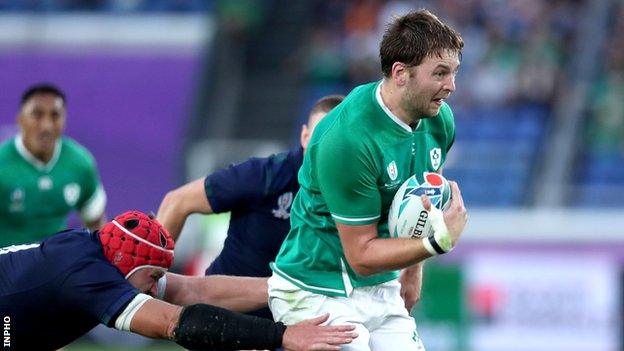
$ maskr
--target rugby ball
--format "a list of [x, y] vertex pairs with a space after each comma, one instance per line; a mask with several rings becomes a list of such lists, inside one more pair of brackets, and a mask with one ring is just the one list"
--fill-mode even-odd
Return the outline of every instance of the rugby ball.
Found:
[[414, 175], [406, 180], [397, 191], [393, 199], [388, 215], [388, 221], [390, 237], [400, 237], [413, 238], [428, 237], [434, 233], [429, 220], [429, 213], [425, 210], [422, 202], [421, 195], [427, 195], [431, 201], [432, 205], [441, 210], [445, 209], [449, 206], [451, 198], [451, 190], [448, 181], [441, 174], [425, 172], [422, 176]]

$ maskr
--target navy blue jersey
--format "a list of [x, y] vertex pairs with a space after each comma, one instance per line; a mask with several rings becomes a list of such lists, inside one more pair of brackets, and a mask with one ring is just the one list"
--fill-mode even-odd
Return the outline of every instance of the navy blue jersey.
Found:
[[10, 317], [10, 337], [11, 349], [20, 350], [48, 350], [57, 349], [73, 341], [100, 323], [113, 326], [116, 318], [139, 291], [129, 284], [118, 269], [109, 262], [102, 253], [102, 247], [96, 234], [85, 230], [65, 230], [37, 244], [12, 246], [0, 249], [0, 316], [6, 320]]
[[274, 260], [284, 239], [290, 228], [290, 208], [293, 199], [299, 189], [297, 174], [303, 160], [303, 148], [298, 148], [287, 152], [276, 154], [266, 158], [252, 158], [242, 163], [225, 168], [206, 177], [205, 182], [206, 195], [212, 208], [215, 213], [231, 211], [229, 227], [222, 252], [208, 268], [205, 274], [220, 274], [242, 276], [268, 277], [272, 274], [268, 263]]

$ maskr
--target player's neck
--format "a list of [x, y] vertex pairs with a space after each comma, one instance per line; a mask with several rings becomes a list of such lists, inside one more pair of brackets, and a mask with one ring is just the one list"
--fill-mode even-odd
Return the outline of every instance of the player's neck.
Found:
[[380, 92], [381, 98], [386, 107], [398, 118], [403, 122], [408, 125], [412, 126], [416, 122], [410, 118], [408, 113], [401, 107], [401, 95], [399, 90], [394, 86], [393, 82], [385, 78], [382, 83], [380, 88]]
[[43, 164], [47, 164], [53, 158], [56, 145], [51, 150], [47, 150], [39, 151], [31, 145], [29, 145], [27, 141], [23, 139], [22, 140], [25, 149], [36, 159], [43, 163]]
[[36, 157], [39, 160], [45, 164], [49, 163], [51, 160], [54, 154], [54, 151], [50, 152], [33, 153], [31, 152], [35, 158]]

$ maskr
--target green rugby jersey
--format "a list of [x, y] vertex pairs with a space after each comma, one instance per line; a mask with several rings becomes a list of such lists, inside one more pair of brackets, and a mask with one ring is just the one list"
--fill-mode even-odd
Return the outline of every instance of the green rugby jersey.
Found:
[[74, 209], [79, 210], [82, 219], [87, 222], [95, 220], [103, 214], [106, 202], [106, 196], [99, 179], [94, 158], [85, 148], [69, 138], [63, 137], [57, 142], [52, 159], [46, 165], [35, 158], [25, 147], [19, 135], [0, 145], [0, 247], [37, 241], [65, 228], [69, 212]]
[[331, 296], [348, 296], [353, 288], [378, 284], [397, 278], [398, 271], [385, 272], [369, 276], [361, 276], [354, 272], [348, 264], [343, 251], [335, 223], [358, 225], [377, 223], [379, 238], [389, 238], [387, 216], [394, 194], [406, 179], [417, 173], [438, 171], [445, 161], [446, 156], [454, 141], [454, 121], [450, 107], [444, 103], [438, 116], [422, 119], [414, 130], [391, 113], [382, 101], [380, 93], [380, 81], [356, 87], [342, 103], [332, 110], [317, 126], [308, 147], [298, 176], [301, 187], [291, 207], [291, 229], [285, 240], [275, 261], [270, 265], [273, 271], [303, 289], [316, 293]]

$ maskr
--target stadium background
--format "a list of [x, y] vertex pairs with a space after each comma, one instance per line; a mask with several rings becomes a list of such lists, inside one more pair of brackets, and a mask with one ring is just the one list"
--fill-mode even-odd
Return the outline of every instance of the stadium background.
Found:
[[[453, 254], [427, 262], [422, 300], [413, 312], [429, 351], [623, 350], [624, 181], [624, 2], [619, 0], [460, 0], [455, 1], [225, 0], [92, 0], [0, 0], [0, 134], [4, 139], [16, 131], [14, 120], [21, 92], [32, 82], [50, 81], [65, 89], [68, 97], [67, 134], [85, 145], [96, 157], [109, 198], [108, 215], [130, 208], [156, 211], [166, 191], [217, 168], [253, 155], [266, 155], [296, 144], [299, 127], [313, 101], [324, 94], [347, 93], [352, 86], [379, 78], [377, 48], [383, 25], [390, 16], [425, 6], [460, 30], [466, 43], [456, 92], [449, 100], [456, 116], [457, 138], [444, 175], [459, 182], [471, 218], [460, 245]], [[175, 256], [177, 271], [200, 273], [220, 246], [228, 216], [191, 217]], [[173, 349], [170, 344], [154, 343], [145, 339], [90, 335], [67, 350], [108, 349]]]

